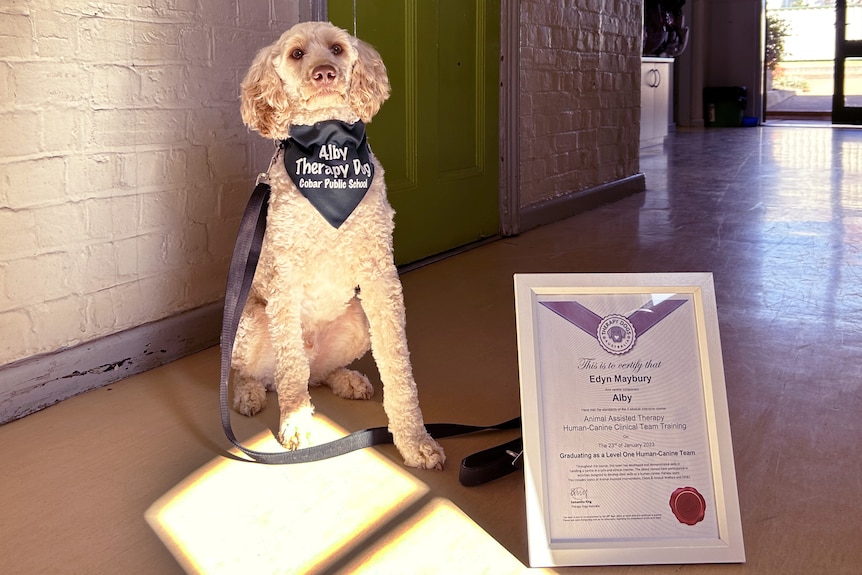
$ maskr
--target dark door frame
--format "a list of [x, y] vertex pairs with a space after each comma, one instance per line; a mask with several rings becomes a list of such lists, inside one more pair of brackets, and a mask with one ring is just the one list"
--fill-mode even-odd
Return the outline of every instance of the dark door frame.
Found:
[[847, 106], [844, 90], [845, 70], [845, 59], [862, 57], [862, 40], [846, 40], [846, 33], [847, 19], [846, 21], [847, 0], [836, 0], [835, 6], [836, 22], [836, 35], [834, 69], [834, 82], [832, 112], [832, 123], [837, 124], [862, 124], [862, 107]]

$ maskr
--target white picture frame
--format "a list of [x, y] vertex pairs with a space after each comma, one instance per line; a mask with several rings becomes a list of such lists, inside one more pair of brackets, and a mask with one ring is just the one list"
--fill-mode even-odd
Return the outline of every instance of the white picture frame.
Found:
[[711, 273], [663, 273], [659, 274], [516, 274], [514, 278], [520, 376], [529, 559], [532, 567], [599, 565], [741, 563], [745, 558], [713, 280]]

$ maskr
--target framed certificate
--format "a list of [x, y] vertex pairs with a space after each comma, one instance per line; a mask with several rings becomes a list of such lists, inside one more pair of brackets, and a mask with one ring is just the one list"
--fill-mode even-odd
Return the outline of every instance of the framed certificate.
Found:
[[713, 282], [710, 273], [665, 274], [515, 274], [516, 307], [523, 425], [529, 555], [531, 567], [550, 566], [745, 562]]

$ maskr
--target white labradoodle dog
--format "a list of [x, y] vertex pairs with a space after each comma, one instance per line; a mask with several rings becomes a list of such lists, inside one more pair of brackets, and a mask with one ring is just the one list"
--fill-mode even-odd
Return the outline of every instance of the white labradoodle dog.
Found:
[[[277, 390], [280, 411], [279, 442], [290, 450], [308, 445], [308, 430], [313, 411], [308, 385], [325, 384], [343, 398], [368, 399], [374, 391], [366, 376], [345, 367], [371, 349], [384, 386], [383, 403], [395, 444], [409, 467], [442, 469], [445, 453], [425, 430], [407, 346], [402, 288], [392, 256], [393, 211], [387, 200], [382, 166], [365, 147], [364, 123], [370, 122], [390, 93], [384, 62], [373, 48], [329, 23], [309, 22], [296, 25], [258, 53], [242, 84], [242, 116], [245, 123], [266, 138], [283, 141], [268, 174], [272, 189], [266, 234], [252, 290], [242, 315], [233, 352], [234, 408], [242, 414], [253, 416], [265, 406], [267, 388]], [[318, 196], [345, 190], [358, 192], [355, 208], [334, 216], [310, 203]], [[304, 143], [315, 152], [303, 159], [292, 155], [302, 148], [295, 140], [332, 130], [335, 135], [324, 143]], [[360, 145], [342, 143], [344, 130], [359, 136]]]

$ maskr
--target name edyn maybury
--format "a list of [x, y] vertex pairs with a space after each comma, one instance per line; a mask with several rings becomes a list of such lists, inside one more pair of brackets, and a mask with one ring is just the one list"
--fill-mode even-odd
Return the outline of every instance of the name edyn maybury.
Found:
[[613, 376], [593, 375], [588, 375], [589, 383], [607, 384], [612, 383], [620, 383], [627, 384], [640, 383], [649, 384], [652, 380], [652, 376], [647, 375], [643, 376], [614, 374]]

